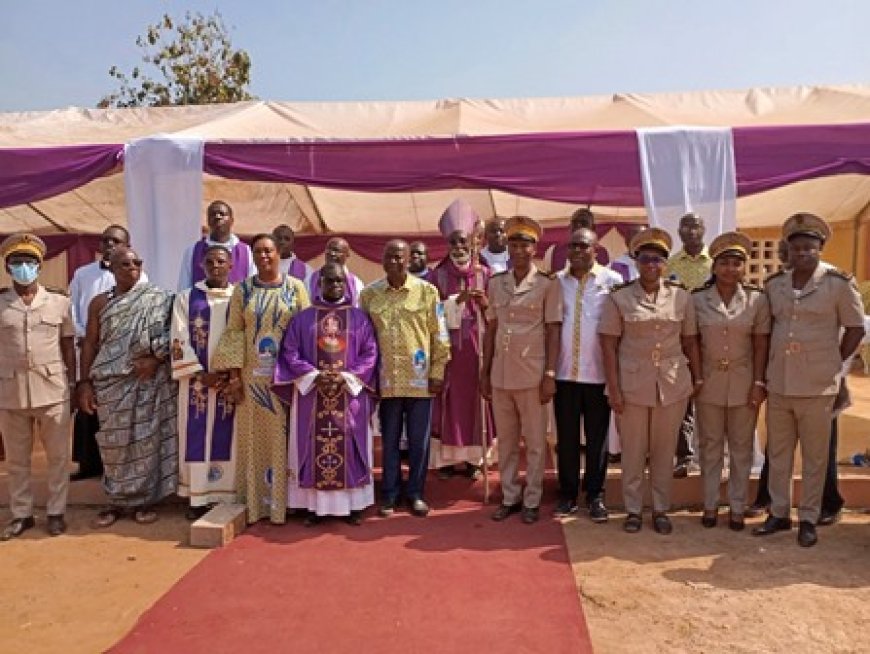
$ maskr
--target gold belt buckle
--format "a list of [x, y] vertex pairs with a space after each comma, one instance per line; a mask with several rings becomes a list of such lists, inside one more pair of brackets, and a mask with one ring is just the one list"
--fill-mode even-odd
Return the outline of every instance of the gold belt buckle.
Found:
[[728, 358], [723, 358], [718, 360], [717, 365], [718, 370], [723, 371], [727, 371], [729, 368], [730, 362]]
[[787, 351], [791, 353], [797, 353], [801, 351], [801, 346], [800, 342], [793, 342], [795, 341], [787, 343]]

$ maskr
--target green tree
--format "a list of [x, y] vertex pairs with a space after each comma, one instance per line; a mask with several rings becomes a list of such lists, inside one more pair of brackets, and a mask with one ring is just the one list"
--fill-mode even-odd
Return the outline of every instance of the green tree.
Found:
[[176, 21], [166, 13], [157, 24], [149, 25], [145, 34], [136, 38], [136, 43], [144, 52], [142, 59], [144, 65], [134, 67], [128, 74], [113, 65], [108, 73], [120, 84], [118, 90], [102, 99], [97, 106], [107, 107], [161, 106], [233, 102], [254, 99], [247, 89], [250, 83], [251, 59], [246, 51], [232, 46], [228, 30], [219, 12], [209, 15], [187, 12], [182, 20]]

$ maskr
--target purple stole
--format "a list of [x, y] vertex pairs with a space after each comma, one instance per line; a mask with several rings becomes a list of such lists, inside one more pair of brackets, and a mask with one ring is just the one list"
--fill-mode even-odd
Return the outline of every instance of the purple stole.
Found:
[[[353, 435], [348, 433], [349, 423], [347, 416], [348, 404], [346, 391], [341, 386], [331, 395], [315, 386], [313, 391], [316, 395], [313, 411], [309, 445], [311, 449], [306, 469], [300, 469], [300, 487], [326, 491], [331, 490], [340, 490], [356, 486], [348, 470], [348, 450], [353, 447]], [[347, 307], [325, 308], [317, 307], [315, 321], [317, 367], [322, 371], [342, 372], [346, 367], [350, 335], [349, 314]]]
[[[229, 274], [229, 284], [237, 284], [250, 276], [249, 265], [250, 261], [249, 246], [245, 243], [239, 240], [232, 250], [231, 255], [233, 264]], [[195, 244], [192, 256], [192, 278], [192, 285], [205, 279], [205, 273], [202, 266], [204, 259], [206, 250], [208, 246], [207, 239], [203, 238]]]
[[296, 256], [292, 261], [289, 267], [288, 272], [289, 275], [303, 282], [305, 281], [307, 269], [304, 263]]
[[[359, 289], [357, 287], [357, 282], [356, 277], [351, 275], [348, 270], [346, 277], [346, 293], [345, 298], [352, 306], [358, 306]], [[316, 270], [311, 277], [309, 292], [312, 299], [319, 298], [320, 296], [319, 282], [320, 278], [320, 270]]]
[[[208, 394], [209, 389], [198, 381], [190, 380], [189, 387], [187, 429], [187, 443], [185, 460], [191, 462], [204, 462], [206, 453]], [[190, 292], [189, 305], [189, 333], [191, 346], [204, 370], [208, 372], [208, 342], [210, 319], [210, 308], [206, 293], [199, 288], [193, 287]], [[218, 393], [218, 397], [212, 432], [210, 461], [229, 461], [231, 457], [235, 407], [233, 403], [227, 403], [222, 395]]]

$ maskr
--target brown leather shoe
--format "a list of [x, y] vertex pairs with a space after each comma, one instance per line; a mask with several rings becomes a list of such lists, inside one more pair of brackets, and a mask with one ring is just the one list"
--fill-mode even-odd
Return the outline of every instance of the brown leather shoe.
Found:
[[47, 532], [50, 536], [55, 537], [61, 535], [67, 531], [67, 526], [63, 514], [57, 515], [47, 515]]
[[33, 528], [35, 525], [35, 521], [32, 515], [24, 518], [17, 518], [12, 520], [0, 534], [0, 541], [7, 541], [20, 536], [27, 530]]

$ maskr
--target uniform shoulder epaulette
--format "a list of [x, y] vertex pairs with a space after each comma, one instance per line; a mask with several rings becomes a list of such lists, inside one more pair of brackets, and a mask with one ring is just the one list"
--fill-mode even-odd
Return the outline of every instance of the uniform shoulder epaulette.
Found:
[[634, 284], [638, 280], [634, 279], [636, 280], [626, 281], [621, 283], [613, 286], [610, 290], [611, 293], [615, 292], [628, 287]]
[[705, 283], [698, 287], [692, 290], [691, 293], [696, 293], [705, 291], [712, 287], [715, 283], [713, 279], [708, 279]]
[[69, 292], [65, 289], [59, 287], [49, 286], [44, 286], [45, 290], [51, 293], [59, 294], [65, 296], [69, 297]]
[[853, 273], [837, 268], [830, 267], [825, 270], [825, 274], [829, 274], [843, 279], [847, 281], [851, 281], [854, 277]]
[[763, 288], [757, 285], [749, 283], [741, 283], [742, 288], [746, 291], [763, 292]]
[[786, 270], [782, 269], [769, 275], [765, 278], [764, 283], [765, 284], [778, 277], [785, 274]]
[[664, 281], [665, 285], [673, 287], [680, 288], [684, 290], [688, 290], [686, 286], [681, 282], [676, 280], [666, 279], [662, 281]]
[[557, 273], [550, 271], [546, 271], [538, 269], [537, 273], [542, 275], [548, 278], [549, 279], [555, 279], [557, 275]]

